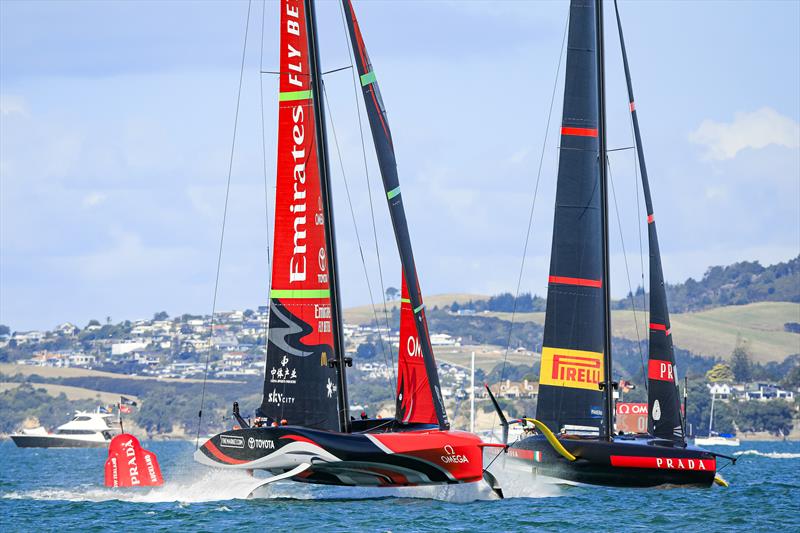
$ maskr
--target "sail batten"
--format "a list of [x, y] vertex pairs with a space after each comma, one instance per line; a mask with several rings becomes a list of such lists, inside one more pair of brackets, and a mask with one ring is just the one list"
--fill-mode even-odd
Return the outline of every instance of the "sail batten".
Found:
[[681, 413], [680, 397], [677, 386], [674, 351], [665, 286], [652, 200], [632, 84], [629, 65], [618, 7], [615, 0], [615, 11], [625, 74], [629, 102], [647, 217], [649, 257], [650, 310], [648, 353], [648, 432], [656, 437], [674, 440], [681, 443], [685, 442], [685, 430]]
[[[409, 390], [419, 390], [419, 396], [414, 400], [418, 413], [420, 402], [431, 402], [436, 422], [441, 429], [449, 429], [449, 424], [440, 387], [436, 364], [428, 330], [426, 316], [420, 288], [404, 209], [391, 133], [375, 73], [366, 50], [359, 26], [350, 0], [341, 0], [353, 50], [358, 74], [361, 82], [363, 96], [384, 187], [387, 197], [391, 219], [400, 256], [403, 273], [403, 281], [406, 286], [412, 320], [429, 390], [424, 393], [415, 386]], [[400, 384], [398, 384], [398, 407], [397, 418], [402, 421], [406, 413], [401, 409]]]

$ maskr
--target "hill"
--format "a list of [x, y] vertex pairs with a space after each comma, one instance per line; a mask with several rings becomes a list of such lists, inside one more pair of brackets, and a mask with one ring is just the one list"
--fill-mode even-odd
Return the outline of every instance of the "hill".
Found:
[[[788, 261], [765, 267], [757, 261], [745, 261], [726, 266], [714, 266], [709, 268], [699, 282], [691, 278], [680, 284], [667, 284], [667, 300], [672, 311], [677, 312], [695, 311], [730, 305], [743, 305], [758, 302], [789, 302], [800, 303], [800, 256]], [[648, 299], [641, 289], [636, 296], [636, 308], [641, 309]], [[614, 307], [618, 309], [631, 309], [630, 294], [629, 298], [616, 301]]]
[[[697, 312], [671, 313], [671, 319], [675, 345], [697, 354], [728, 359], [736, 344], [737, 336], [747, 342], [753, 360], [761, 363], [782, 361], [789, 355], [800, 353], [800, 335], [784, 331], [784, 323], [800, 321], [800, 304], [785, 302], [761, 302], [752, 304], [720, 307]], [[637, 339], [636, 325], [632, 311], [626, 310], [612, 311], [612, 328], [614, 336], [633, 340]], [[517, 313], [516, 322], [533, 322], [541, 325], [544, 321], [544, 312], [532, 313]], [[644, 316], [637, 312], [639, 337], [645, 339], [647, 333], [644, 328]], [[511, 313], [489, 313], [487, 315], [509, 320]]]
[[[89, 400], [94, 401], [99, 404], [110, 405], [117, 404], [120, 400], [120, 394], [101, 391], [86, 388], [46, 383], [41, 384], [36, 384], [36, 388], [45, 390], [51, 397], [58, 397], [63, 393], [68, 401]], [[17, 382], [0, 382], [0, 393], [8, 390], [15, 389], [23, 385], [23, 383]], [[139, 398], [132, 395], [127, 395], [128, 398], [138, 402]]]
[[[459, 304], [466, 303], [472, 301], [481, 301], [490, 298], [486, 295], [462, 293], [455, 293], [453, 294], [445, 294], [433, 295], [424, 297], [424, 302], [427, 309], [449, 306], [455, 302]], [[375, 321], [375, 316], [372, 306], [368, 305], [348, 308], [343, 311], [345, 323], [361, 325], [368, 324]], [[400, 300], [386, 301], [386, 309], [390, 318], [392, 313], [396, 308], [399, 311]], [[376, 302], [375, 306], [375, 310], [380, 318], [383, 309], [382, 302]]]

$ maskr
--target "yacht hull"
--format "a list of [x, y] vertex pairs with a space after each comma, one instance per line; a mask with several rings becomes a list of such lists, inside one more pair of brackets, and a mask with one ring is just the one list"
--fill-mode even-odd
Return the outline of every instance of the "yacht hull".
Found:
[[231, 430], [214, 436], [195, 452], [194, 459], [207, 466], [250, 470], [261, 469], [280, 474], [304, 464], [311, 466], [290, 479], [299, 482], [347, 486], [380, 486], [391, 487], [448, 484], [475, 482], [483, 479], [483, 450], [486, 445], [474, 434], [458, 431], [420, 430], [398, 432], [342, 433], [291, 426]]
[[616, 438], [611, 442], [596, 439], [560, 438], [559, 441], [568, 452], [576, 457], [576, 461], [570, 461], [557, 452], [543, 437], [531, 436], [511, 445], [504, 457], [498, 459], [500, 468], [531, 471], [534, 476], [541, 476], [570, 483], [624, 487], [652, 487], [662, 485], [675, 485], [707, 487], [713, 483], [716, 473], [716, 456], [711, 452], [698, 448], [673, 446], [671, 442], [652, 438]]
[[81, 440], [79, 439], [45, 435], [11, 435], [11, 439], [13, 440], [17, 447], [24, 448], [104, 448], [108, 447], [109, 441], [89, 440]]

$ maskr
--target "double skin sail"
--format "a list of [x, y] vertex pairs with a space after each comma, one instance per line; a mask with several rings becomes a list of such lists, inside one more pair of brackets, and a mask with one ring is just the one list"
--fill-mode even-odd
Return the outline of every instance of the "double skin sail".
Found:
[[308, 33], [304, 2], [287, 0], [281, 3], [280, 22], [280, 52], [279, 117], [274, 244], [266, 367], [263, 396], [259, 415], [313, 428], [339, 430], [336, 372], [327, 362], [334, 357], [328, 260], [330, 255], [326, 242], [315, 119], [312, 97]]

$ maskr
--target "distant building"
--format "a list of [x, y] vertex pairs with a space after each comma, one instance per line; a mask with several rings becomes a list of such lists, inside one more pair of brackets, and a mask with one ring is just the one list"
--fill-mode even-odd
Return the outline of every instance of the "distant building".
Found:
[[715, 382], [707, 385], [709, 389], [709, 392], [714, 398], [728, 400], [731, 396], [732, 390], [730, 385], [726, 383]]
[[132, 352], [144, 350], [148, 346], [149, 342], [138, 340], [128, 340], [112, 344], [111, 349], [111, 355], [114, 356], [124, 355]]
[[76, 353], [70, 355], [68, 359], [69, 363], [69, 366], [90, 367], [96, 365], [96, 357], [93, 355], [82, 353]]

